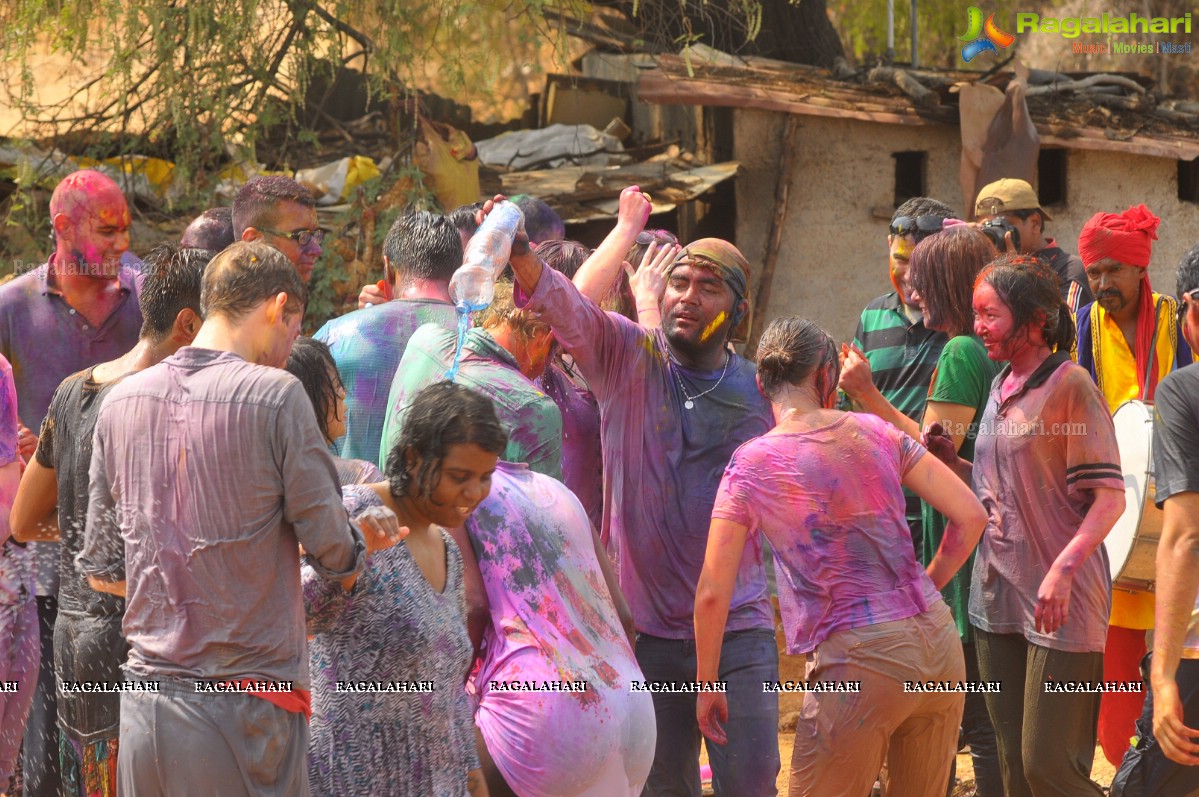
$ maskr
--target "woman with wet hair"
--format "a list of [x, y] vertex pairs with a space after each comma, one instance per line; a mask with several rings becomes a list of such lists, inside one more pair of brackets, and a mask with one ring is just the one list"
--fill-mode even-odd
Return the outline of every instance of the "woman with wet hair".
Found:
[[492, 475], [508, 439], [487, 397], [446, 381], [425, 388], [415, 398], [385, 468], [386, 482], [346, 487], [344, 501], [352, 519], [370, 507], [382, 505], [392, 509], [409, 532], [404, 542], [368, 557], [365, 568], [349, 592], [325, 581], [305, 567], [303, 585], [310, 632], [316, 634], [310, 645], [313, 706], [308, 768], [313, 795], [399, 795], [403, 797], [456, 797], [486, 794], [473, 733], [470, 705], [463, 684], [473, 655], [467, 628], [462, 554], [446, 529], [461, 526], [490, 491]]
[[334, 452], [336, 440], [346, 433], [346, 391], [329, 348], [323, 341], [301, 337], [296, 340], [285, 368], [300, 381], [313, 405], [319, 427], [329, 447], [337, 470], [339, 483], [344, 485], [373, 483], [383, 481], [383, 474], [373, 462], [339, 457]]
[[[854, 398], [862, 409], [887, 421], [917, 440], [922, 429], [936, 423], [950, 435], [957, 454], [973, 462], [977, 430], [989, 396], [991, 383], [1003, 364], [990, 359], [980, 339], [973, 333], [972, 297], [975, 279], [997, 254], [988, 237], [978, 230], [963, 224], [947, 228], [920, 241], [911, 252], [907, 279], [923, 314], [925, 327], [949, 335], [934, 370], [923, 417], [919, 423], [905, 415], [887, 400], [870, 379], [864, 379], [865, 390]], [[962, 738], [970, 747], [978, 797], [1000, 797], [1003, 793], [995, 736], [982, 693], [967, 693]], [[978, 680], [977, 654], [971, 637], [968, 612], [972, 558], [941, 591], [953, 613], [963, 645], [968, 677]], [[943, 539], [947, 519], [924, 502], [923, 509], [923, 538], [918, 543], [920, 560], [927, 565]], [[869, 371], [869, 363], [863, 360], [860, 365]]]
[[940, 430], [930, 430], [927, 444], [972, 483], [990, 517], [975, 558], [969, 604], [982, 679], [1001, 682], [1002, 690], [985, 695], [996, 732], [1005, 790], [1009, 797], [1102, 794], [1089, 777], [1095, 749], [1099, 693], [1077, 685], [1101, 683], [1111, 592], [1109, 564], [1101, 543], [1124, 510], [1124, 485], [1112, 419], [1107, 404], [1087, 372], [1069, 359], [1075, 332], [1070, 312], [1060, 296], [1056, 275], [1032, 257], [1007, 254], [993, 262], [978, 278], [973, 294], [974, 328], [991, 360], [1008, 363], [992, 384], [977, 440], [973, 466], [953, 453], [951, 440]]
[[[909, 694], [905, 681], [957, 683], [965, 678], [964, 661], [952, 615], [938, 592], [968, 558], [982, 530], [986, 514], [967, 486], [909, 436], [874, 416], [833, 410], [840, 368], [834, 341], [810, 321], [792, 317], [771, 323], [758, 348], [758, 383], [774, 409], [775, 429], [742, 445], [731, 458], [718, 491], [694, 610], [699, 682], [716, 679], [726, 618], [748, 534], [764, 533], [771, 545], [779, 575], [779, 599], [789, 654], [810, 654], [808, 681], [860, 686], [860, 692], [808, 692], [797, 724], [789, 795], [868, 794], [884, 761], [888, 762], [887, 791], [903, 795], [944, 794], [957, 744], [964, 697], [960, 693], [924, 690]], [[943, 541], [926, 569], [917, 562], [905, 516], [902, 486], [906, 486], [949, 518]], [[737, 712], [722, 693], [700, 694], [696, 712], [704, 735], [717, 745], [727, 742], [722, 723]]]

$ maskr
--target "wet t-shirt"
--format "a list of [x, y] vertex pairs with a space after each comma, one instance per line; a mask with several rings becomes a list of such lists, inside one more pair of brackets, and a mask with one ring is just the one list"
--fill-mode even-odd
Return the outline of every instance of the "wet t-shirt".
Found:
[[[490, 494], [465, 525], [480, 567], [490, 608], [490, 622], [484, 634], [485, 657], [471, 684], [479, 702], [476, 722], [507, 781], [522, 795], [576, 794], [571, 784], [585, 781], [616, 750], [625, 762], [636, 760], [641, 750], [653, 748], [656, 732], [650, 694], [630, 692], [630, 682], [643, 679], [597, 560], [592, 529], [580, 502], [564, 485], [521, 466], [501, 463], [494, 475]], [[492, 683], [583, 684], [583, 689], [523, 691], [492, 689]]]
[[[1170, 497], [1186, 492], [1199, 492], [1199, 364], [1188, 366], [1165, 377], [1157, 387], [1153, 437], [1153, 451], [1156, 485], [1155, 501], [1160, 508]], [[1199, 658], [1199, 600], [1198, 598], [1188, 626], [1183, 655], [1187, 658]]]
[[[534, 471], [562, 479], [562, 415], [554, 401], [521, 373], [514, 357], [485, 330], [474, 328], [467, 330], [455, 383], [483, 394], [493, 402], [499, 420], [508, 435], [508, 445], [502, 455], [503, 460], [528, 464]], [[392, 382], [384, 419], [378, 466], [385, 471], [387, 457], [398, 439], [410, 407], [421, 389], [444, 380], [453, 362], [457, 345], [457, 333], [429, 323], [420, 328], [411, 338]]]
[[969, 606], [971, 624], [991, 634], [1022, 634], [1031, 644], [1069, 652], [1102, 652], [1105, 647], [1111, 596], [1110, 570], [1105, 546], [1101, 545], [1079, 565], [1072, 579], [1068, 620], [1054, 633], [1037, 632], [1034, 620], [1038, 589], [1058, 556], [1078, 532], [1099, 488], [1125, 489], [1113, 423], [1104, 398], [1084, 369], [1070, 362], [1067, 353], [1052, 354], [1016, 393], [1001, 402], [999, 393], [1009, 367], [996, 377], [977, 437], [973, 473], [975, 491], [990, 517], [976, 552]]
[[537, 383], [554, 401], [562, 414], [562, 459], [563, 481], [579, 499], [596, 529], [602, 525], [602, 464], [599, 409], [595, 398], [589, 391], [577, 386], [557, 363], [552, 363]]
[[339, 580], [361, 569], [366, 545], [342, 505], [337, 477], [309, 399], [298, 380], [282, 369], [253, 364], [231, 353], [186, 346], [154, 367], [129, 376], [110, 391], [96, 421], [84, 546], [75, 563], [81, 573], [109, 581], [126, 581], [127, 598], [123, 629], [131, 648], [127, 671], [144, 676], [292, 681], [297, 689], [308, 689], [308, 657], [300, 579], [300, 545], [313, 569], [327, 579]]
[[[612, 558], [639, 631], [664, 638], [689, 639], [694, 637], [693, 619], [695, 591], [704, 558], [712, 510], [720, 480], [729, 459], [740, 444], [767, 431], [773, 425], [770, 407], [757, 388], [753, 364], [731, 353], [726, 370], [697, 371], [680, 366], [670, 357], [662, 329], [649, 331], [617, 314], [605, 312], [581, 294], [565, 276], [545, 268], [533, 296], [517, 295], [517, 303], [539, 313], [574, 361], [599, 402], [603, 453], [604, 508], [602, 538]], [[773, 613], [768, 600], [760, 543], [748, 544], [739, 569], [728, 620], [729, 631], [773, 627]], [[692, 410], [684, 407], [691, 396]]]
[[377, 306], [364, 308], [328, 321], [313, 337], [328, 344], [346, 392], [345, 435], [337, 441], [337, 453], [344, 458], [377, 462], [388, 397], [394, 375], [409, 340], [417, 329], [428, 322], [449, 329], [456, 329], [457, 317], [453, 304], [434, 300], [397, 299]]
[[847, 413], [824, 427], [794, 432], [774, 432], [750, 441], [737, 450], [723, 477], [712, 515], [747, 527], [752, 541], [761, 533], [769, 540], [777, 567], [780, 606], [789, 654], [809, 653], [834, 632], [914, 617], [942, 600], [914, 554], [906, 514], [901, 480], [926, 452], [920, 444], [885, 421], [869, 415]]

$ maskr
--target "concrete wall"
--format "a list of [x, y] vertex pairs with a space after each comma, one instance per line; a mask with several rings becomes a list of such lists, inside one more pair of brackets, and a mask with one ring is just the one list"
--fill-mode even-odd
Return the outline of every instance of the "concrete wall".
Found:
[[[887, 275], [887, 227], [894, 205], [894, 152], [927, 151], [927, 192], [960, 212], [963, 204], [959, 185], [960, 143], [958, 129], [938, 126], [910, 127], [803, 115], [800, 125], [791, 194], [768, 312], [761, 323], [786, 315], [802, 315], [818, 323], [838, 341], [851, 339], [860, 310], [868, 301], [892, 289]], [[1070, 150], [1067, 165], [1067, 202], [1047, 208], [1054, 217], [1047, 230], [1069, 251], [1076, 252], [1078, 231], [1096, 210], [1116, 212], [1142, 201], [1163, 218], [1150, 275], [1156, 290], [1173, 293], [1175, 267], [1183, 254], [1199, 240], [1199, 205], [1178, 201], [1175, 160], [1102, 152]], [[735, 115], [735, 157], [743, 166], [736, 180], [737, 244], [760, 274], [773, 214], [783, 113], [739, 109]]]

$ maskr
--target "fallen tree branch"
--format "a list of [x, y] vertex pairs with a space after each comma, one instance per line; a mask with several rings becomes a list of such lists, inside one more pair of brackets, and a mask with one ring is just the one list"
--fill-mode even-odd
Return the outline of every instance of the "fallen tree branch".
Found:
[[931, 91], [905, 70], [893, 67], [874, 67], [868, 74], [868, 80], [882, 82], [892, 82], [902, 90], [920, 107], [930, 109], [940, 107], [940, 99], [939, 95]]
[[1107, 85], [1116, 85], [1131, 89], [1140, 94], [1146, 94], [1145, 88], [1135, 81], [1131, 79], [1116, 75], [1100, 74], [1081, 79], [1029, 87], [1026, 92], [1027, 96], [1033, 96], [1064, 91], [1082, 91], [1092, 86]]

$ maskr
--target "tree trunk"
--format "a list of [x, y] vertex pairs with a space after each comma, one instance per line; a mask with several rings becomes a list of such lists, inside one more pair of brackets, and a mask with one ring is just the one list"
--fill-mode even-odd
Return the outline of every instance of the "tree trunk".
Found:
[[844, 56], [844, 50], [838, 33], [829, 20], [825, 0], [761, 0], [761, 22], [755, 40], [746, 41], [750, 29], [739, 0], [639, 0], [637, 17], [632, 16], [634, 0], [598, 0], [597, 4], [619, 9], [639, 31], [649, 50], [675, 52], [688, 43], [705, 44], [722, 51], [746, 55], [755, 55], [793, 62], [831, 68], [836, 58]]
[[836, 58], [844, 58], [845, 54], [839, 34], [828, 18], [825, 0], [801, 0], [794, 4], [781, 0], [764, 0], [762, 6], [763, 18], [760, 32], [755, 41], [746, 45], [753, 49], [753, 54], [780, 60], [831, 68]]

